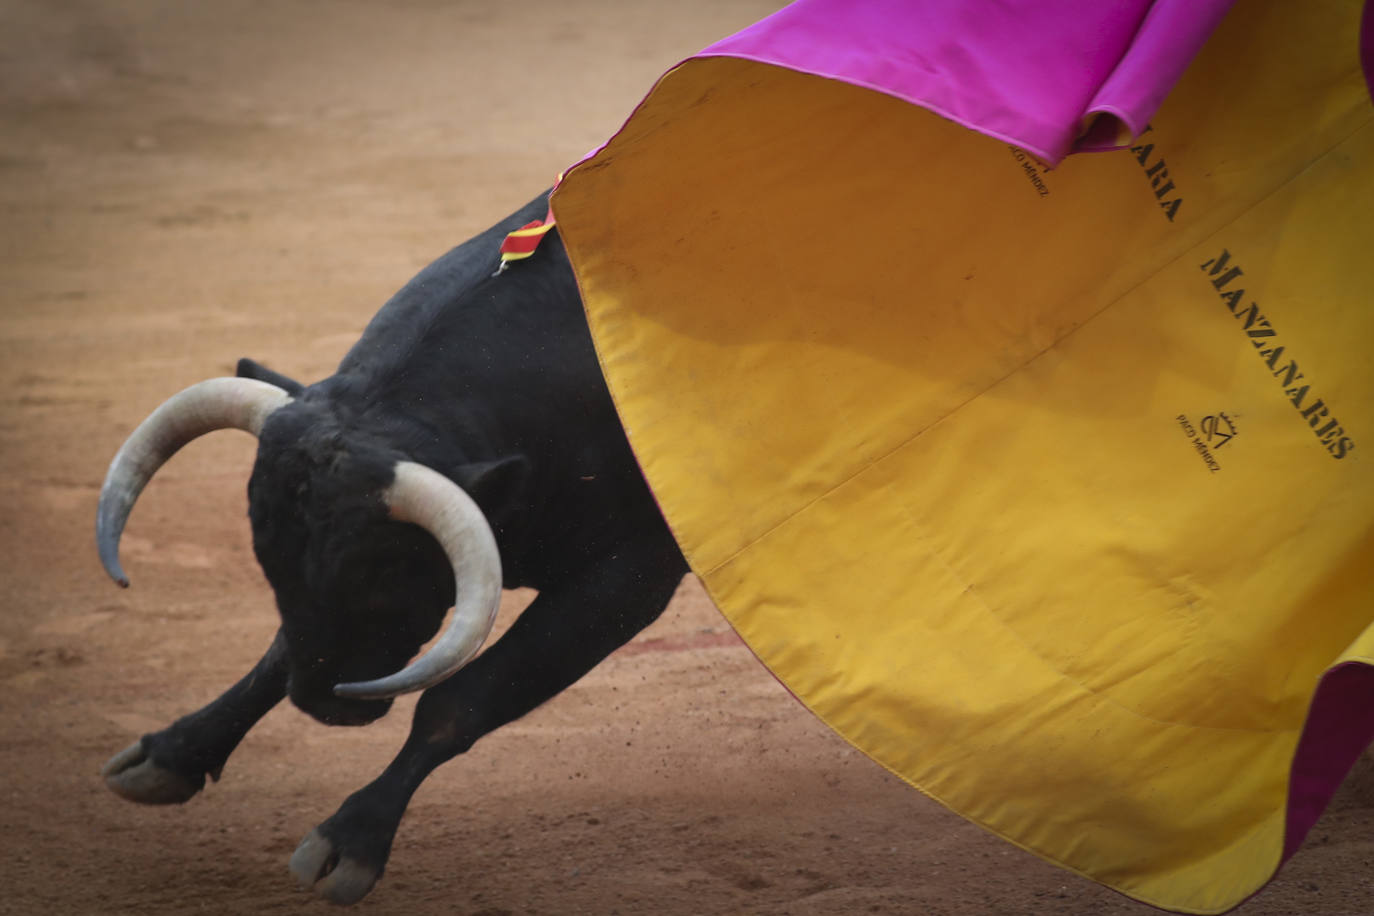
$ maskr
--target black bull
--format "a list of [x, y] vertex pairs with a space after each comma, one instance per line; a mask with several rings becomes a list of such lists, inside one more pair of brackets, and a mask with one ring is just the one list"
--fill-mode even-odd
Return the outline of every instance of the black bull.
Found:
[[[408, 801], [431, 770], [568, 687], [659, 615], [688, 569], [629, 450], [599, 368], [570, 266], [556, 230], [547, 236], [535, 256], [494, 277], [504, 234], [545, 214], [544, 195], [491, 229], [439, 258], [386, 303], [332, 377], [305, 387], [245, 359], [237, 373], [280, 400], [257, 424], [237, 424], [259, 433], [259, 448], [248, 487], [254, 550], [276, 597], [282, 627], [254, 669], [218, 699], [116, 754], [103, 771], [109, 787], [124, 798], [151, 804], [184, 802], [215, 778], [247, 731], [285, 696], [325, 724], [362, 724], [384, 714], [397, 690], [333, 689], [343, 682], [388, 676], [436, 632], [447, 608], [465, 592], [464, 572], [425, 530], [402, 520], [388, 496], [403, 464], [421, 465], [460, 485], [485, 515], [499, 555], [498, 584], [537, 589], [538, 595], [500, 639], [455, 674], [446, 671], [400, 689], [424, 687], [407, 740], [390, 765], [305, 838], [290, 861], [296, 878], [333, 902], [354, 903], [369, 892], [381, 874]], [[119, 579], [118, 533], [143, 481], [184, 441], [204, 429], [173, 434], [113, 521], [115, 497], [103, 492], [98, 534], [107, 568]]]

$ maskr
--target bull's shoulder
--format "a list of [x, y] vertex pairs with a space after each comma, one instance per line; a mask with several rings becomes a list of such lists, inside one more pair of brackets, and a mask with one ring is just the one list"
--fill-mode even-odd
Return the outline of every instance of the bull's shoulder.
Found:
[[546, 190], [523, 207], [483, 232], [443, 254], [403, 286], [370, 321], [362, 336], [341, 362], [338, 372], [343, 373], [376, 368], [377, 361], [393, 358], [396, 353], [410, 350], [435, 322], [443, 320], [445, 311], [461, 306], [471, 292], [493, 275], [500, 263], [499, 247], [508, 233], [546, 215], [549, 190]]

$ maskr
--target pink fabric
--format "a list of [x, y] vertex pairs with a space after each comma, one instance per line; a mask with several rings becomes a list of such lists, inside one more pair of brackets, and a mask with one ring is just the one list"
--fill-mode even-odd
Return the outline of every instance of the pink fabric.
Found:
[[1374, 2], [1366, 0], [1362, 13], [1360, 41], [1360, 54], [1362, 67], [1371, 99], [1374, 100]]
[[1234, 0], [1062, 0], [1048, 5], [1040, 0], [924, 0], [798, 0], [773, 15], [703, 51], [702, 55], [744, 58], [843, 81], [905, 99], [973, 129], [1021, 147], [1054, 165], [1074, 149], [1115, 149], [1120, 119], [1129, 134], [1138, 134]]
[[1291, 770], [1283, 858], [1284, 862], [1296, 852], [1306, 835], [1319, 818], [1350, 769], [1374, 739], [1374, 667], [1359, 663], [1347, 663], [1333, 668], [1323, 676], [1313, 697]]

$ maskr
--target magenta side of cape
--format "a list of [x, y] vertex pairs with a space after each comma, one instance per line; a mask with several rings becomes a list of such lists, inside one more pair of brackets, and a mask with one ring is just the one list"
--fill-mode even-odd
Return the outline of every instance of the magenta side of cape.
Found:
[[1295, 853], [1351, 768], [1374, 739], [1374, 667], [1364, 663], [1350, 662], [1334, 667], [1323, 676], [1313, 697], [1291, 769], [1283, 857], [1285, 861]]
[[798, 0], [773, 15], [703, 51], [700, 56], [740, 57], [843, 81], [904, 99], [980, 132], [1016, 145], [1053, 164], [1075, 149], [1114, 149], [1117, 130], [1095, 130], [1079, 139], [1092, 115], [1109, 115], [1124, 122], [1130, 134], [1138, 134], [1234, 0], [1081, 0], [1051, 4], [1030, 0], [972, 3], [955, 0]]
[[1374, 101], [1374, 0], [1366, 0], [1362, 12], [1360, 42], [1360, 55], [1362, 67], [1371, 100]]

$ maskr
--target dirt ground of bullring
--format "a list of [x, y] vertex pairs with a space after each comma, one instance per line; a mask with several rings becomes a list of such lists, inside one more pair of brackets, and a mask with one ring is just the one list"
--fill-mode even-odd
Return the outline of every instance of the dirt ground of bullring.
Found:
[[[382, 768], [405, 736], [412, 699], [368, 729], [326, 729], [284, 703], [247, 737], [219, 781], [183, 807], [144, 809], [105, 790], [97, 771], [111, 753], [217, 695], [255, 661], [276, 628], [271, 596], [251, 555], [244, 491], [254, 443], [237, 432], [201, 439], [173, 460], [142, 499], [123, 544], [134, 586], [122, 592], [102, 577], [90, 537], [97, 489], [108, 460], [129, 430], [168, 394], [252, 356], [307, 382], [327, 375], [384, 299], [433, 257], [516, 208], [613, 131], [658, 74], [683, 56], [771, 10], [770, 0], [469, 2], [0, 0], [0, 801], [0, 913], [32, 914], [324, 912], [329, 905], [294, 887], [285, 864], [300, 838]], [[438, 771], [419, 792], [401, 828], [386, 876], [359, 911], [410, 914], [1143, 914], [1152, 910], [1052, 867], [964, 822], [885, 773], [821, 726], [768, 675], [689, 579], [662, 619], [568, 692]], [[1374, 773], [1354, 776], [1299, 856], [1242, 914], [1346, 914], [1374, 911]], [[512, 595], [506, 620], [527, 596]]]

